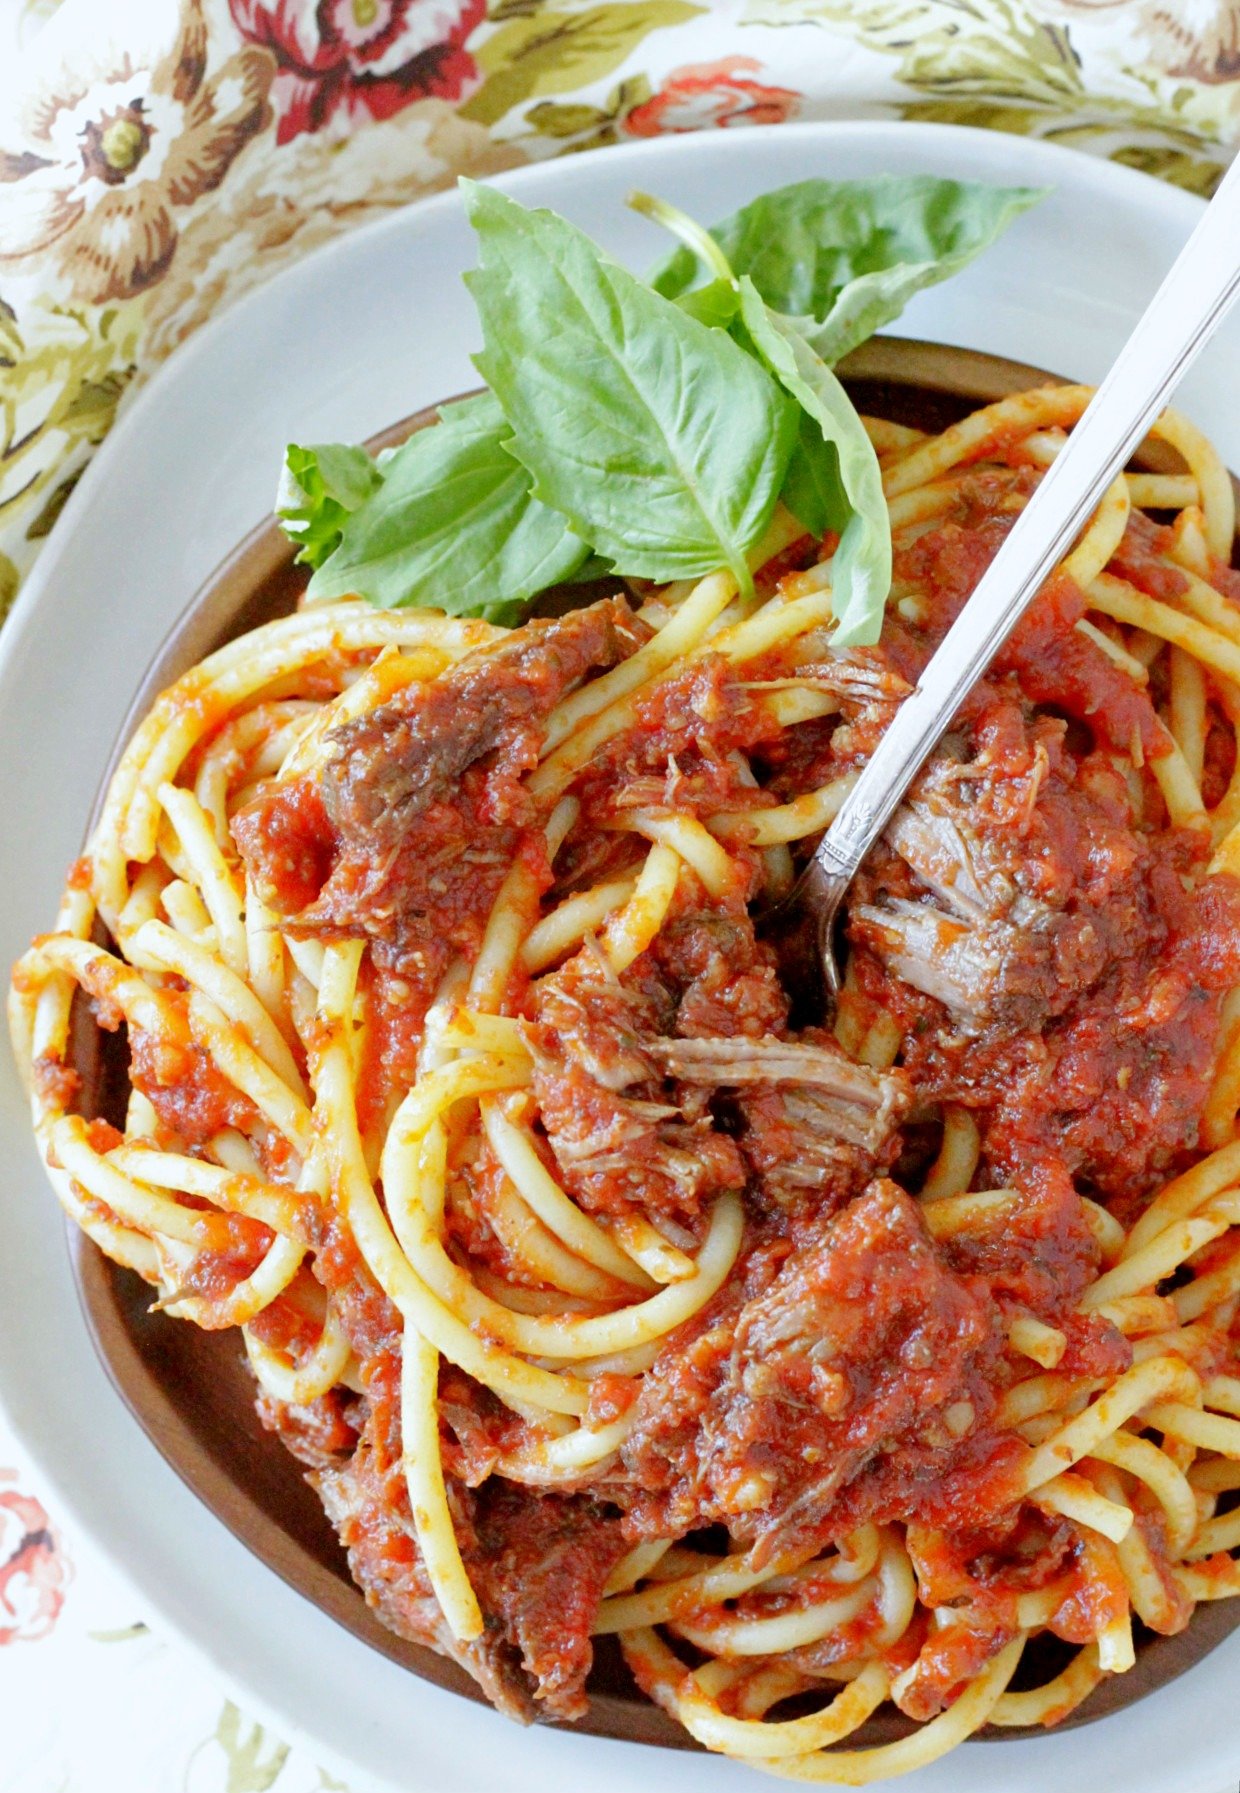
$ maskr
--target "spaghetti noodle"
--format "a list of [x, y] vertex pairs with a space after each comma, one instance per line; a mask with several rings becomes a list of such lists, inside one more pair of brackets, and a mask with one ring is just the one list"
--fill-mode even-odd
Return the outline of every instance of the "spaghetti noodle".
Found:
[[[926, 1764], [983, 1726], [1053, 1725], [1134, 1660], [1133, 1626], [1180, 1630], [1198, 1602], [1240, 1590], [1240, 1365], [1232, 1332], [1240, 1296], [1240, 581], [1228, 568], [1235, 521], [1229, 479], [1200, 433], [1170, 412], [1156, 429], [1184, 469], [1122, 477], [923, 773], [852, 893], [847, 976], [834, 1032], [797, 1025], [750, 912], [784, 889], [1090, 396], [1058, 385], [992, 404], [936, 436], [874, 425], [893, 521], [896, 578], [879, 647], [832, 651], [831, 551], [778, 512], [745, 597], [728, 571], [508, 631], [350, 601], [309, 607], [225, 646], [162, 695], [129, 744], [55, 923], [16, 966], [10, 1016], [43, 1157], [63, 1206], [105, 1253], [150, 1281], [170, 1316], [243, 1331], [263, 1418], [308, 1466], [368, 1597], [395, 1630], [452, 1654], [515, 1717], [582, 1713], [593, 1635], [617, 1635], [639, 1685], [704, 1745], [789, 1777], [859, 1785]], [[69, 1020], [80, 991], [103, 1028], [126, 1027], [131, 1091], [123, 1118], [78, 1114]], [[886, 1700], [917, 1722], [907, 1737], [869, 1749], [848, 1741]], [[1068, 1646], [1055, 1673], [1014, 1686], [1035, 1638]]]

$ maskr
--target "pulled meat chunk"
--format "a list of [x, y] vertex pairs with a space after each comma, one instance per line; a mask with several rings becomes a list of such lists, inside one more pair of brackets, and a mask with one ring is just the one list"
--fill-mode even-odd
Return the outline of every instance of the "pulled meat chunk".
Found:
[[625, 1549], [618, 1517], [590, 1498], [528, 1491], [494, 1477], [475, 1492], [448, 1481], [458, 1543], [486, 1622], [482, 1637], [466, 1643], [454, 1639], [443, 1617], [419, 1553], [402, 1472], [384, 1449], [372, 1423], [368, 1425], [350, 1461], [310, 1476], [347, 1551], [352, 1575], [385, 1624], [401, 1636], [449, 1656], [473, 1677], [499, 1711], [528, 1724], [543, 1711], [564, 1721], [582, 1717], [586, 1709], [585, 1684], [592, 1661], [592, 1626], [604, 1582]]
[[483, 1485], [475, 1499], [473, 1548], [469, 1563], [484, 1609], [497, 1617], [521, 1655], [522, 1665], [535, 1684], [534, 1698], [557, 1718], [568, 1720], [584, 1717], [587, 1707], [585, 1685], [593, 1659], [592, 1632], [604, 1582], [627, 1549], [618, 1516], [590, 1497], [524, 1489], [495, 1477]]
[[754, 1561], [802, 1561], [864, 1519], [915, 1514], [924, 1495], [932, 1498], [964, 1464], [1006, 1455], [1003, 1442], [986, 1431], [994, 1400], [990, 1383], [1001, 1346], [994, 1311], [944, 1260], [926, 1233], [916, 1204], [893, 1184], [880, 1180], [831, 1219], [820, 1219], [766, 1286], [731, 1311], [719, 1306], [668, 1342], [642, 1388], [634, 1430], [623, 1450], [624, 1462], [642, 1491], [629, 1519], [635, 1531], [716, 1520], [753, 1546]]
[[757, 940], [748, 913], [693, 912], [672, 918], [659, 932], [650, 954], [674, 1005], [674, 1018], [665, 1030], [686, 1037], [763, 1037], [785, 1031], [789, 1007], [770, 948]]
[[436, 680], [407, 686], [389, 701], [333, 731], [334, 752], [323, 772], [321, 787], [326, 812], [344, 841], [381, 854], [399, 846], [415, 820], [434, 802], [450, 799], [464, 769], [492, 753], [510, 780], [536, 764], [544, 720], [562, 697], [592, 671], [613, 667], [639, 644], [633, 618], [622, 601], [602, 601], [553, 621], [532, 620], [497, 648], [473, 652]]
[[1219, 1001], [1240, 974], [1240, 884], [1226, 876], [1200, 876], [1208, 838], [1187, 829], [1143, 829], [1134, 818], [1127, 785], [1106, 755], [1070, 751], [1062, 721], [1030, 718], [1020, 703], [993, 690], [973, 720], [970, 745], [932, 761], [879, 851], [862, 870], [849, 925], [865, 995], [895, 1014], [904, 1039], [904, 1067], [921, 1097], [963, 1103], [978, 1113], [987, 1173], [997, 1181], [1026, 1182], [1031, 1166], [1055, 1164], [1131, 1213], [1194, 1149], [1214, 1058]]
[[899, 1124], [907, 1107], [907, 1088], [899, 1071], [882, 1072], [846, 1058], [831, 1035], [809, 1029], [795, 1041], [775, 1039], [690, 1039], [652, 1042], [651, 1052], [680, 1083], [736, 1092], [737, 1143], [751, 1175], [764, 1194], [780, 1206], [790, 1205], [810, 1193], [834, 1207], [853, 1193], [878, 1169], [888, 1166], [899, 1146]]
[[[698, 948], [681, 961], [683, 986], [678, 992], [653, 964], [639, 963], [626, 981], [606, 975], [587, 951], [535, 986], [533, 1023], [526, 1028], [535, 1063], [534, 1090], [552, 1149], [567, 1186], [588, 1209], [619, 1214], [637, 1208], [667, 1219], [692, 1220], [710, 1195], [756, 1181], [776, 1202], [814, 1191], [844, 1201], [895, 1153], [906, 1096], [902, 1075], [854, 1064], [825, 1033], [808, 1033], [795, 1041], [751, 1031], [760, 1019], [782, 1025], [783, 993], [776, 1002], [748, 922], [720, 916], [716, 929], [695, 916], [691, 935]], [[713, 1036], [696, 1031], [707, 1020], [727, 1030]], [[739, 971], [728, 977], [728, 950], [739, 953]]]
[[499, 1624], [489, 1625], [479, 1640], [459, 1642], [448, 1627], [422, 1561], [399, 1469], [385, 1466], [368, 1427], [350, 1461], [339, 1467], [323, 1469], [309, 1477], [348, 1554], [350, 1573], [383, 1623], [399, 1636], [449, 1657], [474, 1678], [497, 1710], [521, 1723], [531, 1723], [534, 1713], [531, 1696], [515, 1650]]
[[[851, 937], [876, 953], [892, 974], [950, 1008], [956, 1024], [974, 1033], [995, 1022], [1013, 1028], [1036, 1028], [1102, 975], [1112, 938], [1104, 918], [1114, 879], [1094, 894], [1076, 889], [1074, 873], [1114, 835], [1118, 822], [1111, 789], [1067, 795], [1076, 767], [1062, 751], [1063, 724], [1052, 720], [1027, 727], [1017, 705], [998, 701], [978, 719], [972, 756], [947, 752], [932, 761], [887, 830], [888, 860], [879, 859], [871, 875], [876, 900], [861, 900], [850, 912]], [[1125, 869], [1130, 858], [1117, 841]]]
[[586, 1209], [615, 1214], [644, 1210], [664, 1217], [693, 1218], [710, 1195], [745, 1184], [745, 1167], [735, 1143], [716, 1130], [708, 1112], [685, 1113], [673, 1099], [651, 1045], [667, 1006], [658, 996], [603, 976], [587, 953], [535, 987], [533, 1023], [525, 1029], [535, 1061], [534, 1091], [547, 1135], [565, 1183]]
[[407, 686], [388, 702], [334, 731], [334, 752], [319, 777], [288, 781], [259, 792], [232, 820], [233, 837], [256, 886], [290, 933], [327, 939], [366, 937], [374, 943], [380, 958], [425, 989], [433, 985], [453, 951], [474, 953], [505, 872], [523, 854], [545, 875], [537, 806], [526, 793], [521, 776], [536, 765], [546, 719], [559, 700], [591, 671], [609, 668], [639, 645], [640, 629], [622, 601], [604, 601], [553, 622], [531, 622], [499, 646], [475, 652], [436, 679]]
[[309, 1403], [289, 1403], [260, 1390], [256, 1403], [257, 1414], [265, 1429], [276, 1434], [295, 1458], [312, 1469], [323, 1470], [338, 1466], [343, 1456], [350, 1455], [357, 1443], [361, 1403], [345, 1391], [332, 1388]]

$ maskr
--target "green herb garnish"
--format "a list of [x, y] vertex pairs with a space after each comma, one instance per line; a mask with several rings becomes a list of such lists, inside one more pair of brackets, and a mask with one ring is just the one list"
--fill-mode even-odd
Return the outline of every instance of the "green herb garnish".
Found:
[[[768, 306], [800, 321], [801, 333], [822, 359], [832, 364], [897, 317], [914, 295], [960, 271], [1003, 232], [1012, 221], [1044, 196], [1044, 189], [1000, 187], [925, 176], [842, 180], [809, 179], [765, 194], [709, 230], [734, 273], [748, 275]], [[654, 288], [671, 299], [687, 294], [700, 278], [701, 268], [694, 251], [684, 248], [673, 252], [651, 277]]]
[[554, 212], [528, 210], [494, 188], [461, 182], [481, 264], [466, 280], [480, 313], [485, 347], [475, 362], [491, 390], [443, 408], [440, 423], [374, 461], [358, 447], [290, 445], [277, 506], [279, 520], [312, 573], [311, 597], [362, 596], [382, 606], [414, 604], [516, 624], [539, 593], [585, 569], [665, 582], [726, 567], [750, 590], [749, 561], [780, 499], [811, 535], [838, 534], [831, 570], [837, 646], [877, 641], [891, 572], [890, 530], [877, 461], [858, 414], [830, 365], [897, 314], [912, 295], [963, 267], [1041, 194], [924, 177], [802, 182], [765, 195], [708, 231], [661, 202], [638, 196], [634, 203], [683, 241], [644, 284]]
[[339, 547], [346, 521], [379, 488], [383, 477], [369, 455], [361, 447], [333, 444], [304, 447], [292, 443], [286, 450], [285, 465], [277, 497], [276, 514], [287, 536], [298, 546], [297, 563], [319, 568]]
[[325, 599], [360, 593], [382, 607], [423, 604], [504, 623], [518, 622], [526, 605], [542, 590], [571, 576], [587, 558], [587, 544], [571, 531], [563, 515], [532, 497], [530, 473], [509, 453], [512, 432], [494, 395], [486, 393], [443, 407], [438, 424], [418, 432], [384, 459], [373, 495], [352, 516], [335, 553], [313, 574], [309, 595]]

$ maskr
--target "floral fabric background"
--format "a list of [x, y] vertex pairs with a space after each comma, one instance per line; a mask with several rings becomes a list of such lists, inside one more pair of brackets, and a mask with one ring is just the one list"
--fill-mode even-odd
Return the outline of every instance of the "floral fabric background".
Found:
[[[668, 133], [821, 118], [876, 117], [964, 123], [1053, 138], [1208, 194], [1240, 136], [1240, 0], [0, 0], [0, 616], [10, 605], [87, 462], [132, 392], [200, 324], [251, 286], [336, 234], [469, 175]], [[4, 1793], [59, 1793], [125, 1782], [127, 1793], [312, 1793], [342, 1785], [256, 1726], [182, 1663], [176, 1643], [156, 1637], [83, 1539], [61, 1537], [54, 1501], [0, 1418], [0, 1786]], [[61, 1723], [57, 1691], [72, 1688], [75, 1725]]]
[[0, 606], [10, 603], [81, 471], [135, 385], [216, 309], [330, 236], [454, 181], [528, 161], [676, 131], [743, 128], [795, 118], [882, 116], [969, 123], [1057, 138], [1207, 193], [1240, 126], [1240, 0], [451, 0], [0, 0]]

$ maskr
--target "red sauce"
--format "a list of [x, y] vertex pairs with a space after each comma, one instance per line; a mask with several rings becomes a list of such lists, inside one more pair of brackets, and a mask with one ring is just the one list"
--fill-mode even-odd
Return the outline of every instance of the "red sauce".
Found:
[[1179, 596], [1188, 589], [1189, 581], [1185, 573], [1162, 559], [1176, 544], [1173, 530], [1155, 523], [1141, 513], [1133, 511], [1130, 515], [1123, 539], [1110, 561], [1109, 569], [1149, 596], [1164, 602]]
[[[575, 785], [588, 822], [604, 823], [618, 812], [654, 807], [704, 818], [727, 810], [760, 808], [768, 799], [749, 782], [730, 755], [780, 733], [756, 693], [741, 682], [724, 658], [707, 653], [661, 681], [638, 701], [634, 723], [602, 745]], [[761, 677], [761, 667], [746, 668], [746, 678]]]
[[439, 1409], [442, 1422], [441, 1445], [447, 1472], [471, 1488], [477, 1486], [496, 1470], [500, 1456], [518, 1449], [530, 1439], [527, 1424], [487, 1389], [447, 1361], [441, 1366], [439, 1388]]
[[622, 1418], [631, 1408], [639, 1393], [640, 1383], [638, 1378], [610, 1373], [593, 1378], [590, 1384], [590, 1397], [588, 1421], [591, 1426], [601, 1427]]
[[397, 1103], [413, 1084], [427, 1003], [425, 988], [366, 957], [359, 978], [364, 1007], [364, 1028], [357, 1082], [357, 1115], [362, 1138], [379, 1137]]
[[1235, 731], [1223, 719], [1211, 711], [1208, 720], [1201, 788], [1203, 803], [1208, 810], [1214, 809], [1224, 796], [1234, 775], [1237, 761]]
[[398, 1351], [402, 1328], [401, 1317], [366, 1268], [351, 1233], [340, 1221], [332, 1220], [328, 1224], [314, 1262], [315, 1275], [335, 1300], [346, 1332], [359, 1359], [369, 1361]]
[[309, 777], [271, 784], [232, 819], [233, 836], [248, 866], [257, 871], [260, 895], [280, 915], [292, 914], [314, 902], [327, 879], [337, 842], [316, 783]]
[[130, 1081], [152, 1104], [163, 1126], [188, 1146], [200, 1145], [227, 1126], [247, 1130], [258, 1120], [252, 1104], [217, 1069], [208, 1051], [193, 1038], [188, 1016], [188, 1002], [183, 993], [168, 990], [165, 1010], [169, 1024], [158, 1034], [134, 1025], [129, 1028]]
[[[975, 1111], [983, 1131], [986, 1175], [1026, 1188], [1067, 1177], [1116, 1202], [1121, 1218], [1130, 1219], [1155, 1187], [1191, 1159], [1213, 1062], [1220, 995], [1240, 980], [1240, 886], [1227, 877], [1200, 879], [1206, 843], [1195, 833], [1168, 828], [1157, 787], [1146, 770], [1146, 821], [1134, 820], [1130, 791], [1103, 751], [1090, 751], [1085, 728], [1101, 750], [1138, 748], [1147, 761], [1166, 751], [1168, 739], [1148, 696], [1074, 627], [1084, 600], [1066, 578], [1050, 582], [962, 717], [962, 754], [985, 775], [965, 800], [984, 842], [1004, 843], [1017, 889], [1052, 909], [1056, 948], [1033, 982], [1026, 1008], [962, 1031], [940, 1002], [886, 971], [863, 945], [853, 957], [865, 999], [895, 1015], [906, 1037], [903, 1063], [922, 1097], [962, 1103]], [[883, 654], [911, 681], [992, 558], [1014, 515], [998, 510], [1010, 485], [993, 480], [966, 490], [956, 514], [897, 555], [897, 576], [929, 595], [930, 613], [918, 626], [884, 628]], [[1168, 545], [1167, 533], [1136, 516], [1114, 564], [1155, 597], [1177, 594], [1186, 580], [1156, 558]], [[899, 864], [874, 856], [861, 877], [857, 900], [872, 900], [871, 889], [920, 902], [925, 895]], [[820, 780], [832, 771], [833, 737], [812, 768]], [[1070, 723], [1032, 713], [1033, 704], [1052, 704]]]
[[353, 1410], [356, 1404], [339, 1390], [330, 1390], [310, 1403], [292, 1406], [261, 1391], [257, 1397], [256, 1408], [261, 1422], [266, 1429], [275, 1433], [298, 1460], [313, 1469], [320, 1470], [335, 1465], [356, 1447], [358, 1436]]
[[[1167, 752], [1170, 742], [1147, 694], [1094, 643], [1073, 628], [1086, 609], [1085, 595], [1062, 573], [1049, 581], [996, 659], [994, 671], [1015, 671], [1028, 700], [1052, 704], [1089, 727], [1101, 743], [1127, 753], [1136, 737], [1148, 758]], [[997, 513], [980, 499], [968, 524], [955, 520], [925, 533], [895, 556], [895, 577], [930, 595], [932, 610], [914, 666], [905, 658], [899, 667], [911, 683], [976, 586], [1014, 522], [1014, 513]], [[974, 708], [986, 686], [974, 692], [969, 707]]]
[[[239, 1214], [214, 1214], [209, 1217], [211, 1238], [217, 1238], [222, 1231], [227, 1242], [200, 1252], [179, 1280], [180, 1289], [200, 1296], [208, 1304], [225, 1302], [237, 1285], [257, 1269], [274, 1239], [271, 1230], [261, 1223]], [[208, 1317], [198, 1323], [208, 1326], [212, 1323]]]
[[838, 536], [828, 531], [827, 541], [820, 545], [809, 533], [799, 537], [780, 552], [764, 563], [755, 575], [755, 586], [760, 592], [767, 593], [775, 589], [786, 576], [804, 570], [833, 551], [838, 544]]
[[1209, 562], [1208, 581], [1213, 586], [1233, 603], [1240, 604], [1240, 572], [1211, 555]]
[[34, 1088], [41, 1101], [48, 1106], [68, 1111], [72, 1109], [82, 1086], [82, 1078], [73, 1068], [62, 1063], [57, 1056], [46, 1054], [35, 1058], [32, 1068]]
[[285, 1291], [271, 1302], [249, 1323], [251, 1333], [271, 1349], [301, 1355], [313, 1348], [322, 1331], [322, 1318], [310, 1314], [294, 1298], [290, 1291]]
[[996, 670], [1014, 670], [1029, 701], [1052, 705], [1090, 726], [1102, 742], [1122, 752], [1131, 752], [1135, 741], [1146, 759], [1156, 758], [1171, 751], [1171, 738], [1159, 720], [1145, 691], [1074, 626], [1087, 609], [1085, 595], [1063, 574], [1048, 582], [1036, 604], [1020, 623], [996, 660]]
[[[962, 1010], [949, 986], [915, 978], [855, 917], [949, 900], [895, 845], [875, 850], [853, 892], [853, 960], [860, 1013], [896, 1020], [902, 1063], [882, 1084], [873, 1136], [844, 1092], [744, 1076], [746, 1049], [836, 1049], [819, 1030], [791, 1034], [789, 998], [746, 913], [763, 868], [755, 851], [737, 888], [713, 900], [686, 874], [657, 943], [617, 977], [587, 949], [532, 986], [519, 972], [504, 997], [534, 1056], [535, 1149], [583, 1209], [610, 1218], [647, 1215], [692, 1247], [719, 1192], [742, 1191], [746, 1233], [737, 1266], [707, 1308], [671, 1335], [644, 1375], [601, 1374], [590, 1381], [589, 1424], [632, 1418], [632, 1432], [590, 1489], [530, 1494], [499, 1473], [503, 1459], [532, 1441], [528, 1423], [458, 1369], [442, 1366], [438, 1410], [453, 1525], [489, 1625], [476, 1647], [447, 1642], [416, 1549], [400, 1458], [401, 1317], [372, 1277], [343, 1221], [312, 1206], [313, 1267], [352, 1344], [364, 1393], [293, 1407], [264, 1399], [263, 1420], [315, 1467], [367, 1595], [405, 1634], [456, 1652], [502, 1704], [530, 1715], [529, 1687], [560, 1717], [580, 1712], [592, 1620], [605, 1577], [627, 1543], [723, 1525], [758, 1563], [801, 1564], [865, 1522], [903, 1524], [926, 1608], [889, 1655], [904, 1711], [922, 1720], [943, 1709], [1015, 1632], [1020, 1590], [1053, 1589], [1052, 1632], [1082, 1643], [1127, 1603], [1113, 1550], [1019, 1500], [1024, 1442], [998, 1425], [1002, 1393], [1034, 1367], [1007, 1342], [1012, 1318], [1031, 1315], [1065, 1332], [1064, 1375], [1113, 1380], [1131, 1363], [1132, 1349], [1111, 1324], [1076, 1309], [1101, 1266], [1083, 1192], [1130, 1222], [1158, 1185], [1192, 1160], [1215, 1051], [1221, 993], [1240, 984], [1240, 881], [1203, 877], [1207, 841], [1171, 827], [1149, 765], [1171, 747], [1155, 701], [1077, 628], [1087, 599], [1065, 576], [1051, 580], [962, 712], [917, 799], [956, 828], [986, 929], [1033, 916], [1002, 937], [994, 998]], [[233, 823], [244, 862], [291, 933], [366, 940], [358, 1118], [369, 1148], [414, 1080], [427, 1002], [452, 955], [474, 958], [502, 879], [519, 862], [540, 898], [552, 888], [540, 809], [524, 787], [549, 705], [596, 657], [539, 664], [533, 636], [517, 641], [491, 691], [477, 666], [434, 700], [360, 722], [326, 788], [306, 779], [262, 790]], [[556, 898], [639, 864], [642, 849], [622, 829], [636, 807], [700, 817], [790, 800], [862, 765], [998, 549], [1036, 473], [968, 476], [950, 515], [897, 553], [896, 587], [922, 596], [919, 613], [888, 618], [882, 643], [813, 669], [840, 711], [782, 732], [755, 686], [788, 670], [777, 655], [741, 670], [704, 653], [641, 697], [630, 725], [602, 746], [574, 783], [582, 816], [556, 866]], [[258, 1117], [214, 1069], [174, 988], [164, 1034], [131, 1030], [132, 1078], [187, 1147]], [[915, 1199], [944, 1103], [964, 1105], [976, 1120], [982, 1153], [972, 1187], [1014, 1191], [1001, 1213], [936, 1242]], [[453, 1143], [446, 1243], [456, 1258], [528, 1286], [531, 1275], [503, 1239], [503, 1170], [478, 1139]], [[245, 1217], [204, 1215], [201, 1249], [184, 1286], [220, 1304], [261, 1259], [272, 1234]], [[1161, 600], [1183, 592], [1185, 575], [1163, 564], [1168, 534], [1134, 517], [1113, 566]], [[295, 1357], [314, 1345], [319, 1317], [293, 1287], [255, 1323], [258, 1337]], [[838, 1635], [799, 1654], [806, 1673], [820, 1673], [878, 1631], [875, 1602]], [[1211, 728], [1204, 788], [1216, 802], [1235, 771], [1229, 730]], [[798, 1596], [759, 1591], [735, 1605], [742, 1617], [772, 1616]], [[763, 569], [774, 583], [816, 551], [806, 539]], [[694, 1082], [689, 1043], [721, 1055], [718, 1078]], [[1138, 1516], [1157, 1565], [1166, 1557], [1157, 1516]], [[386, 725], [405, 741], [403, 762], [383, 765]], [[393, 825], [367, 773], [391, 774]], [[108, 1151], [120, 1135], [94, 1122], [91, 1142]], [[1188, 1608], [1165, 1578], [1172, 1627]], [[831, 1134], [822, 1163], [805, 1147], [816, 1131]], [[950, 914], [956, 938], [982, 923]]]
[[124, 1134], [105, 1120], [95, 1119], [88, 1123], [86, 1130], [86, 1138], [93, 1151], [103, 1155], [124, 1143]]
[[807, 1216], [778, 1249], [758, 1248], [740, 1290], [734, 1285], [665, 1347], [638, 1396], [637, 1423], [622, 1457], [643, 1491], [629, 1512], [634, 1535], [660, 1535], [708, 1520], [723, 1522], [764, 1561], [801, 1561], [863, 1521], [918, 1515], [936, 1524], [977, 1524], [1009, 1502], [1007, 1474], [1024, 1449], [989, 1426], [1003, 1342], [983, 1279], [955, 1274], [926, 1237], [916, 1206], [890, 1183], [878, 1183], [834, 1217]]
[[[473, 765], [463, 772], [451, 800], [433, 800], [421, 811], [396, 849], [382, 852], [351, 844], [333, 831], [317, 791], [308, 781], [275, 786], [257, 797], [232, 820], [234, 837], [257, 887], [293, 934], [326, 939], [365, 938], [373, 944], [372, 958], [417, 990], [412, 1012], [419, 1017], [454, 953], [475, 957], [502, 881], [515, 860], [524, 860], [535, 872], [539, 892], [550, 883], [541, 828], [519, 827], [495, 820], [494, 768]], [[397, 1024], [380, 1020], [381, 1029], [390, 1035]]]
[[1015, 1633], [1016, 1627], [978, 1627], [965, 1623], [948, 1624], [938, 1632], [930, 1631], [917, 1659], [917, 1673], [910, 1685], [899, 1694], [896, 1702], [906, 1715], [920, 1721], [928, 1721], [953, 1702], [968, 1681], [974, 1678]]

